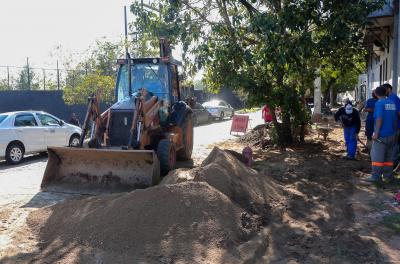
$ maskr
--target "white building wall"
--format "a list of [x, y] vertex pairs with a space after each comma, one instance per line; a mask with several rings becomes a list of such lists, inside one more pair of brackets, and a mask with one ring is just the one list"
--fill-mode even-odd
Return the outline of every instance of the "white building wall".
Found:
[[[394, 40], [390, 38], [389, 47], [389, 52], [386, 47], [384, 51], [379, 57], [372, 53], [372, 60], [370, 56], [368, 63], [368, 67], [367, 72], [368, 79], [367, 83], [368, 83], [366, 94], [366, 98], [371, 98], [371, 91], [384, 83], [388, 83], [393, 84], [393, 71], [392, 67], [393, 59], [393, 50]], [[381, 76], [381, 65], [382, 67], [382, 79]], [[387, 69], [386, 67], [387, 64]]]

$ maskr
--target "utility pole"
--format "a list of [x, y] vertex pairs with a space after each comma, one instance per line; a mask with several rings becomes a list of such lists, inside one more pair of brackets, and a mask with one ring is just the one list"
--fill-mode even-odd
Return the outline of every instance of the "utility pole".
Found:
[[43, 85], [45, 91], [46, 89], [46, 73], [44, 68], [43, 70]]
[[74, 90], [75, 88], [75, 70], [72, 70], [72, 86]]
[[58, 59], [57, 61], [57, 89], [60, 90], [60, 75], [59, 68]]
[[30, 75], [29, 63], [29, 59], [27, 56], [27, 76], [28, 86], [28, 90], [31, 90], [31, 86]]
[[7, 74], [8, 86], [8, 90], [12, 90], [10, 88], [10, 77], [9, 68], [7, 65]]
[[132, 76], [131, 69], [131, 57], [129, 53], [128, 44], [128, 32], [127, 17], [127, 13], [126, 6], [124, 6], [124, 17], [125, 35], [125, 49], [127, 62], [128, 70], [128, 93], [130, 97], [132, 94], [132, 85], [131, 81]]

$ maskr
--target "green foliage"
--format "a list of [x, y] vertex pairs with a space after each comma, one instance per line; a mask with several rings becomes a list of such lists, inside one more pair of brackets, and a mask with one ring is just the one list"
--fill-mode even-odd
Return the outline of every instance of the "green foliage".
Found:
[[[313, 87], [313, 81], [324, 60], [333, 65], [333, 71], [337, 70], [335, 58], [340, 58], [340, 62], [347, 61], [355, 55], [359, 54], [361, 33], [368, 14], [382, 5], [384, 0], [352, 1], [310, 0], [284, 1], [268, 0], [237, 1], [229, 0], [207, 0], [203, 1], [191, 0], [161, 0], [161, 17], [152, 11], [142, 8], [140, 0], [136, 0], [130, 8], [137, 18], [134, 26], [142, 32], [147, 32], [155, 38], [162, 36], [168, 36], [172, 44], [182, 43], [186, 73], [193, 76], [200, 69], [204, 69], [206, 87], [211, 90], [216, 90], [223, 86], [246, 91], [252, 104], [267, 104], [273, 109], [279, 106], [282, 110], [282, 124], [274, 121], [281, 144], [292, 140], [292, 124], [300, 124], [308, 120], [304, 105], [300, 99]], [[349, 80], [353, 75], [343, 78]]]
[[0, 91], [10, 90], [9, 89], [8, 84], [8, 80], [6, 79], [0, 79]]
[[322, 78], [322, 91], [326, 93], [331, 88], [333, 88], [335, 94], [339, 92], [343, 92], [353, 90], [355, 86], [358, 82], [358, 77], [361, 73], [365, 71], [366, 64], [365, 60], [366, 52], [360, 48], [355, 49], [351, 49], [337, 50], [335, 56], [330, 56], [322, 59], [321, 65], [320, 74]]
[[[26, 66], [24, 66], [22, 70], [19, 72], [17, 80], [16, 87], [19, 90], [37, 90], [41, 87], [39, 87], [38, 79], [34, 71], [33, 71]], [[28, 79], [28, 75], [29, 77], [29, 82]], [[29, 75], [28, 73], [29, 70]]]
[[64, 90], [64, 101], [68, 104], [84, 104], [87, 102], [87, 98], [92, 95], [100, 92], [102, 101], [108, 103], [112, 103], [114, 100], [114, 85], [115, 81], [113, 77], [108, 76], [104, 76], [99, 74], [88, 74], [87, 76], [83, 77], [82, 81], [75, 88], [67, 86]]

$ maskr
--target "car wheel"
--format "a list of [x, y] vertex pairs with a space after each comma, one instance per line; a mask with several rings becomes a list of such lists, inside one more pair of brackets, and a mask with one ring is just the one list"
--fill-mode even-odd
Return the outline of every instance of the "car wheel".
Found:
[[219, 120], [223, 120], [224, 118], [224, 112], [221, 112], [219, 119]]
[[69, 142], [69, 146], [72, 147], [78, 147], [80, 143], [80, 137], [76, 135], [74, 135], [72, 136], [71, 137]]
[[10, 164], [16, 164], [20, 163], [23, 158], [24, 154], [24, 149], [22, 145], [18, 143], [13, 143], [9, 145], [6, 150], [6, 161]]
[[198, 120], [196, 115], [193, 115], [193, 125], [195, 126], [199, 125]]

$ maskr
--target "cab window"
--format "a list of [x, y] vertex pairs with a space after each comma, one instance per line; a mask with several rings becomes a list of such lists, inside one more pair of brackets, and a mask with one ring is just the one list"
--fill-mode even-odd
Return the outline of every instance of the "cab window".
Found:
[[17, 127], [30, 127], [37, 126], [37, 123], [33, 115], [31, 114], [21, 114], [23, 115], [18, 115], [15, 119], [14, 126]]
[[219, 102], [219, 106], [225, 106], [227, 105], [223, 102]]
[[172, 77], [172, 81], [173, 95], [174, 97], [178, 97], [179, 89], [179, 83], [178, 76], [177, 67], [176, 65], [172, 65], [171, 69]]
[[41, 114], [37, 113], [37, 116], [40, 121], [40, 123], [44, 126], [55, 126], [59, 125], [59, 121], [51, 116], [45, 114]]

